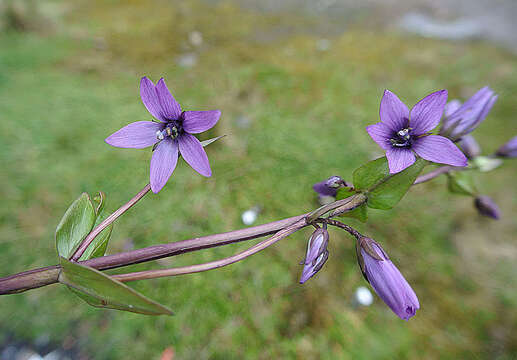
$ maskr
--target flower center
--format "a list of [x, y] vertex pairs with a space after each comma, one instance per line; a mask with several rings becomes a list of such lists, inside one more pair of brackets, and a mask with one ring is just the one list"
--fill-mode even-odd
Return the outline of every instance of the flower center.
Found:
[[411, 128], [404, 128], [395, 133], [392, 138], [388, 139], [393, 147], [410, 147], [412, 142], [410, 132]]
[[182, 123], [176, 120], [172, 120], [171, 122], [170, 120], [162, 131], [157, 131], [156, 134], [158, 140], [162, 140], [167, 137], [169, 137], [173, 139], [176, 139], [183, 131]]

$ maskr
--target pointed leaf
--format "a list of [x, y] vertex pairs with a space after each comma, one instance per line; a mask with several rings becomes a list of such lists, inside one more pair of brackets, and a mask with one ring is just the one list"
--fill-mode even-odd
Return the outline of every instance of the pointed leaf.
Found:
[[69, 208], [68, 208], [56, 229], [55, 237], [57, 250], [59, 255], [66, 258], [70, 257], [82, 241], [90, 232], [95, 222], [96, 217], [94, 207], [87, 193], [83, 193], [79, 198], [75, 200]]
[[448, 188], [451, 193], [470, 196], [474, 196], [477, 194], [477, 190], [475, 184], [472, 174], [464, 171], [455, 171], [457, 172], [452, 172], [448, 174]]
[[104, 308], [108, 308], [150, 315], [159, 315], [163, 314], [172, 315], [172, 311], [166, 307], [148, 298], [124, 284], [95, 269], [73, 262], [71, 262], [60, 256], [62, 270], [58, 280], [69, 287], [75, 293], [92, 306]]
[[386, 157], [382, 157], [375, 160], [369, 162], [360, 167], [354, 171], [353, 176], [353, 182], [355, 190], [366, 190], [372, 187], [390, 175], [389, 170], [388, 163]]
[[79, 259], [79, 261], [84, 261], [96, 257], [100, 257], [104, 255], [107, 248], [108, 243], [111, 237], [113, 227], [113, 223], [111, 223], [97, 236], [95, 238], [82, 255]]
[[339, 200], [344, 199], [353, 195], [356, 194], [356, 191], [352, 190], [349, 188], [341, 188], [337, 190], [336, 196], [336, 200]]
[[419, 174], [427, 163], [425, 159], [418, 158], [415, 163], [403, 171], [389, 176], [370, 189], [367, 194], [368, 198], [368, 202], [367, 203], [369, 207], [377, 209], [384, 209], [384, 210], [393, 208], [402, 198], [409, 189]]
[[95, 205], [95, 212], [97, 216], [101, 213], [103, 209], [105, 204], [105, 200], [106, 196], [104, 192], [100, 191], [99, 191], [97, 195], [93, 197], [93, 201]]
[[354, 218], [364, 223], [366, 223], [366, 222], [368, 218], [367, 209], [367, 205], [368, 204], [364, 203], [363, 204], [356, 208], [350, 211], [346, 212], [345, 212], [339, 216], [342, 217], [349, 217]]

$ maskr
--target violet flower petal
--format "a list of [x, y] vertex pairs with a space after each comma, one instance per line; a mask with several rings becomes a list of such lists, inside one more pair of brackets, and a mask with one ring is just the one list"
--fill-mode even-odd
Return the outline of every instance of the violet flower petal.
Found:
[[416, 161], [415, 156], [411, 150], [406, 148], [399, 148], [391, 147], [386, 150], [386, 156], [388, 160], [388, 164], [389, 168], [391, 174], [397, 173], [403, 170], [412, 165]]
[[158, 193], [164, 186], [172, 174], [177, 164], [178, 158], [178, 142], [168, 138], [169, 139], [162, 140], [156, 147], [152, 155], [150, 166], [150, 183], [153, 193]]
[[428, 95], [418, 102], [412, 109], [410, 115], [410, 126], [412, 129], [412, 135], [418, 135], [424, 134], [435, 128], [439, 123], [442, 116], [447, 99], [448, 94], [447, 90], [439, 90], [441, 91], [434, 92]]
[[412, 148], [419, 156], [427, 160], [438, 163], [446, 164], [454, 166], [467, 166], [467, 159], [458, 147], [450, 140], [442, 136], [436, 135], [428, 135], [430, 136], [425, 136], [414, 141]]
[[207, 155], [201, 144], [197, 138], [190, 134], [185, 133], [178, 137], [179, 149], [181, 154], [185, 161], [196, 171], [202, 175], [206, 177], [211, 177], [211, 171]]
[[183, 128], [186, 132], [195, 134], [203, 132], [213, 127], [217, 122], [222, 112], [218, 110], [210, 110], [208, 111], [185, 111], [183, 115], [184, 117], [183, 124]]
[[389, 126], [384, 123], [380, 122], [372, 125], [367, 126], [366, 129], [368, 133], [371, 137], [382, 149], [387, 150], [393, 147], [389, 141], [389, 139], [393, 137], [394, 132]]
[[158, 100], [161, 107], [162, 112], [161, 112], [163, 116], [167, 119], [172, 120], [176, 120], [180, 118], [181, 112], [181, 108], [178, 102], [174, 98], [167, 87], [163, 78], [161, 78], [158, 82], [156, 86], [156, 91], [158, 96]]
[[407, 107], [395, 94], [386, 89], [381, 100], [379, 113], [381, 121], [389, 127], [392, 131], [396, 132], [407, 127], [409, 119], [409, 110]]
[[456, 99], [453, 99], [446, 104], [444, 108], [444, 116], [446, 117], [450, 117], [456, 110], [460, 108], [462, 102]]
[[151, 80], [144, 76], [141, 80], [140, 85], [140, 93], [142, 101], [145, 106], [151, 115], [157, 119], [161, 121], [166, 121], [166, 120], [162, 113], [162, 109], [158, 99], [158, 95], [156, 91], [154, 83]]
[[114, 147], [127, 148], [139, 148], [137, 149], [148, 147], [153, 145], [158, 141], [156, 132], [162, 130], [164, 125], [162, 124], [149, 121], [140, 121], [129, 124], [117, 131], [105, 139], [105, 142]]

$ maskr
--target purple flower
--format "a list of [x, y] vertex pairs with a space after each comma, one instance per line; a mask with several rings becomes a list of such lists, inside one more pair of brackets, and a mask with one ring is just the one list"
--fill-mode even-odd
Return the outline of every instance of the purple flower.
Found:
[[439, 134], [445, 136], [454, 141], [471, 132], [482, 122], [489, 112], [497, 99], [497, 95], [488, 87], [484, 87], [477, 92], [462, 105], [458, 100], [453, 100], [447, 104], [445, 111], [445, 118], [442, 126]]
[[357, 255], [363, 274], [380, 298], [391, 308], [394, 313], [402, 319], [406, 320], [415, 315], [416, 310], [420, 308], [419, 302], [417, 297], [413, 290], [399, 271], [391, 261], [380, 245], [372, 239], [364, 237], [358, 241], [357, 248]]
[[469, 135], [464, 135], [458, 142], [458, 144], [460, 148], [467, 157], [468, 159], [472, 159], [480, 155], [481, 151], [481, 149], [479, 145], [473, 136]]
[[193, 134], [201, 133], [213, 127], [217, 122], [221, 114], [220, 110], [200, 111], [182, 111], [180, 106], [171, 94], [162, 77], [155, 86], [147, 77], [142, 77], [140, 84], [140, 94], [145, 107], [159, 122], [149, 121], [140, 121], [129, 124], [108, 137], [104, 140], [112, 146], [124, 148], [144, 148], [154, 145], [150, 168], [150, 182], [152, 191], [157, 194], [164, 186], [176, 167], [179, 153], [192, 168], [203, 176], [211, 177], [211, 170], [206, 153], [201, 143]]
[[508, 157], [512, 158], [513, 157], [517, 157], [517, 136], [515, 136], [497, 150], [496, 155], [502, 157]]
[[302, 284], [308, 280], [318, 272], [323, 266], [327, 260], [329, 253], [327, 249], [328, 242], [329, 238], [328, 231], [325, 229], [320, 228], [315, 230], [309, 239], [307, 246], [306, 258], [302, 263], [304, 266], [300, 280], [300, 284]]
[[447, 90], [442, 90], [430, 94], [418, 102], [410, 111], [405, 104], [401, 102], [397, 96], [388, 90], [385, 91], [380, 104], [380, 116], [381, 122], [366, 127], [367, 132], [378, 145], [386, 151], [390, 173], [397, 173], [407, 168], [415, 162], [415, 154], [429, 161], [457, 166], [467, 166], [467, 160], [463, 153], [448, 139], [442, 136], [427, 134], [437, 126], [442, 115], [447, 98]]
[[484, 195], [477, 196], [474, 201], [474, 204], [480, 214], [497, 220], [501, 218], [501, 212], [499, 208], [495, 202], [489, 197]]

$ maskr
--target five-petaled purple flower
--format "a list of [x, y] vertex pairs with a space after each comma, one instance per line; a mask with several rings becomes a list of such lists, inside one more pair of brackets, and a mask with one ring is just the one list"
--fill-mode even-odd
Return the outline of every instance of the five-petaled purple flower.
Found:
[[357, 254], [360, 266], [364, 276], [379, 296], [393, 311], [398, 316], [406, 321], [416, 313], [420, 306], [417, 296], [400, 272], [391, 261], [380, 245], [372, 239], [364, 237], [358, 240], [357, 249]]
[[155, 145], [150, 164], [150, 184], [153, 192], [158, 193], [164, 186], [176, 167], [179, 153], [192, 168], [203, 176], [211, 177], [211, 170], [207, 155], [200, 142], [193, 134], [200, 133], [212, 128], [217, 122], [221, 114], [220, 110], [200, 111], [183, 111], [168, 89], [162, 77], [155, 86], [147, 77], [142, 77], [140, 84], [140, 93], [142, 101], [147, 109], [159, 122], [149, 121], [140, 121], [129, 124], [108, 137], [104, 140], [112, 146], [124, 148], [143, 148]]
[[367, 132], [378, 145], [386, 151], [390, 173], [397, 173], [407, 168], [415, 162], [415, 154], [429, 161], [456, 166], [467, 166], [467, 160], [463, 153], [448, 139], [442, 136], [428, 134], [439, 124], [447, 99], [447, 91], [443, 90], [432, 93], [421, 100], [410, 111], [405, 104], [401, 102], [397, 96], [388, 90], [385, 91], [380, 104], [380, 116], [381, 122], [367, 127]]

